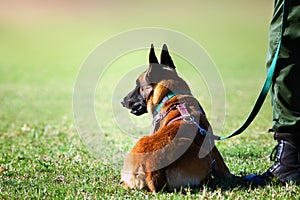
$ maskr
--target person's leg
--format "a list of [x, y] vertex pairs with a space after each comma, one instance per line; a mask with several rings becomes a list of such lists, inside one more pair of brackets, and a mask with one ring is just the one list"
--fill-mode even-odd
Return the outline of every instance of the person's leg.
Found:
[[[262, 175], [256, 176], [248, 176], [247, 178], [258, 182], [262, 181], [263, 182], [270, 177], [275, 176], [282, 182], [296, 181], [300, 183], [300, 121], [300, 1], [296, 0], [286, 0], [288, 11], [287, 25], [284, 32], [282, 43], [273, 79], [273, 82], [271, 90], [271, 95], [273, 118], [274, 139], [278, 141], [278, 145], [274, 149], [275, 155], [272, 157], [275, 162], [269, 170]], [[275, 7], [273, 16], [270, 27], [269, 38], [269, 52], [267, 58], [267, 68], [269, 68], [275, 53], [279, 41], [281, 36], [282, 16], [282, 12], [283, 0], [275, 0]]]
[[[300, 1], [294, 0], [286, 0], [288, 15], [287, 25], [284, 32], [279, 58], [277, 62], [276, 69], [271, 90], [271, 94], [273, 117], [273, 129], [275, 132], [274, 139], [278, 141], [278, 145], [275, 148], [277, 152], [274, 159], [276, 163], [268, 170], [282, 182], [295, 181], [300, 182], [300, 110], [300, 29]], [[270, 31], [269, 52], [270, 56], [268, 56], [269, 59], [273, 57], [280, 35], [282, 18], [282, 8], [283, 0], [277, 0], [275, 6], [275, 13], [271, 23]], [[270, 59], [267, 61], [267, 67], [270, 67]]]
[[[282, 41], [281, 49], [279, 55], [273, 80], [273, 84], [271, 90], [271, 94], [273, 114], [273, 128], [275, 132], [291, 132], [295, 134], [300, 134], [300, 81], [300, 1], [296, 0], [286, 0], [288, 6], [288, 18]], [[269, 51], [267, 59], [267, 69], [269, 67], [274, 55], [281, 35], [282, 7], [283, 0], [277, 0], [275, 6], [275, 11], [271, 22], [269, 38]]]

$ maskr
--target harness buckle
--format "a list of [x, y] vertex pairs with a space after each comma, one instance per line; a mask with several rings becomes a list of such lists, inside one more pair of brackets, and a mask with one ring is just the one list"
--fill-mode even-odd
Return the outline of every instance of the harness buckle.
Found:
[[189, 123], [194, 121], [194, 117], [190, 115], [186, 115], [184, 116], [183, 117], [183, 121]]

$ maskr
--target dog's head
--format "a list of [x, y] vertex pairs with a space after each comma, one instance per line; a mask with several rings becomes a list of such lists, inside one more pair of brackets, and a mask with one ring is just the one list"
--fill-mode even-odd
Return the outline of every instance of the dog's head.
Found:
[[136, 115], [141, 115], [148, 112], [148, 113], [152, 114], [155, 108], [162, 100], [167, 94], [172, 93], [181, 92], [190, 93], [190, 90], [185, 81], [184, 81], [178, 76], [172, 59], [169, 53], [167, 46], [163, 44], [160, 63], [159, 63], [155, 54], [154, 47], [152, 44], [149, 55], [149, 66], [147, 70], [140, 75], [136, 81], [136, 85], [134, 89], [126, 95], [121, 103], [125, 107], [131, 110], [131, 114], [132, 113]]

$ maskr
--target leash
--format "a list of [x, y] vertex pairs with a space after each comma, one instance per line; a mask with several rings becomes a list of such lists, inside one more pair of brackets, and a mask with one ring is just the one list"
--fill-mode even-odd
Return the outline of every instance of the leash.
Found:
[[280, 39], [270, 67], [266, 77], [266, 79], [258, 97], [252, 109], [252, 110], [242, 125], [236, 130], [230, 134], [224, 137], [222, 137], [216, 136], [218, 141], [219, 140], [224, 140], [240, 134], [249, 126], [257, 115], [262, 106], [265, 99], [268, 93], [272, 83], [273, 77], [278, 59], [279, 54], [283, 38], [283, 36], [287, 21], [287, 16], [289, 5], [288, 7], [289, 0], [287, 0], [283, 2], [282, 15], [282, 23]]

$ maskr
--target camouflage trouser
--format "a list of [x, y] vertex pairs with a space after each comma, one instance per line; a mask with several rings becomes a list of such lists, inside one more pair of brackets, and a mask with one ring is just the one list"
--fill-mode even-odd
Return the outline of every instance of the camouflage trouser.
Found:
[[[300, 134], [300, 0], [285, 0], [288, 5], [288, 9], [287, 16], [288, 14], [287, 25], [284, 32], [281, 49], [279, 54], [279, 58], [276, 66], [276, 70], [273, 78], [273, 82], [271, 90], [271, 95], [273, 115], [273, 130], [279, 132], [287, 132]], [[283, 0], [275, 0], [275, 8], [270, 27], [269, 38], [269, 52], [267, 58], [267, 68], [269, 68], [276, 50], [281, 34], [282, 12]]]

